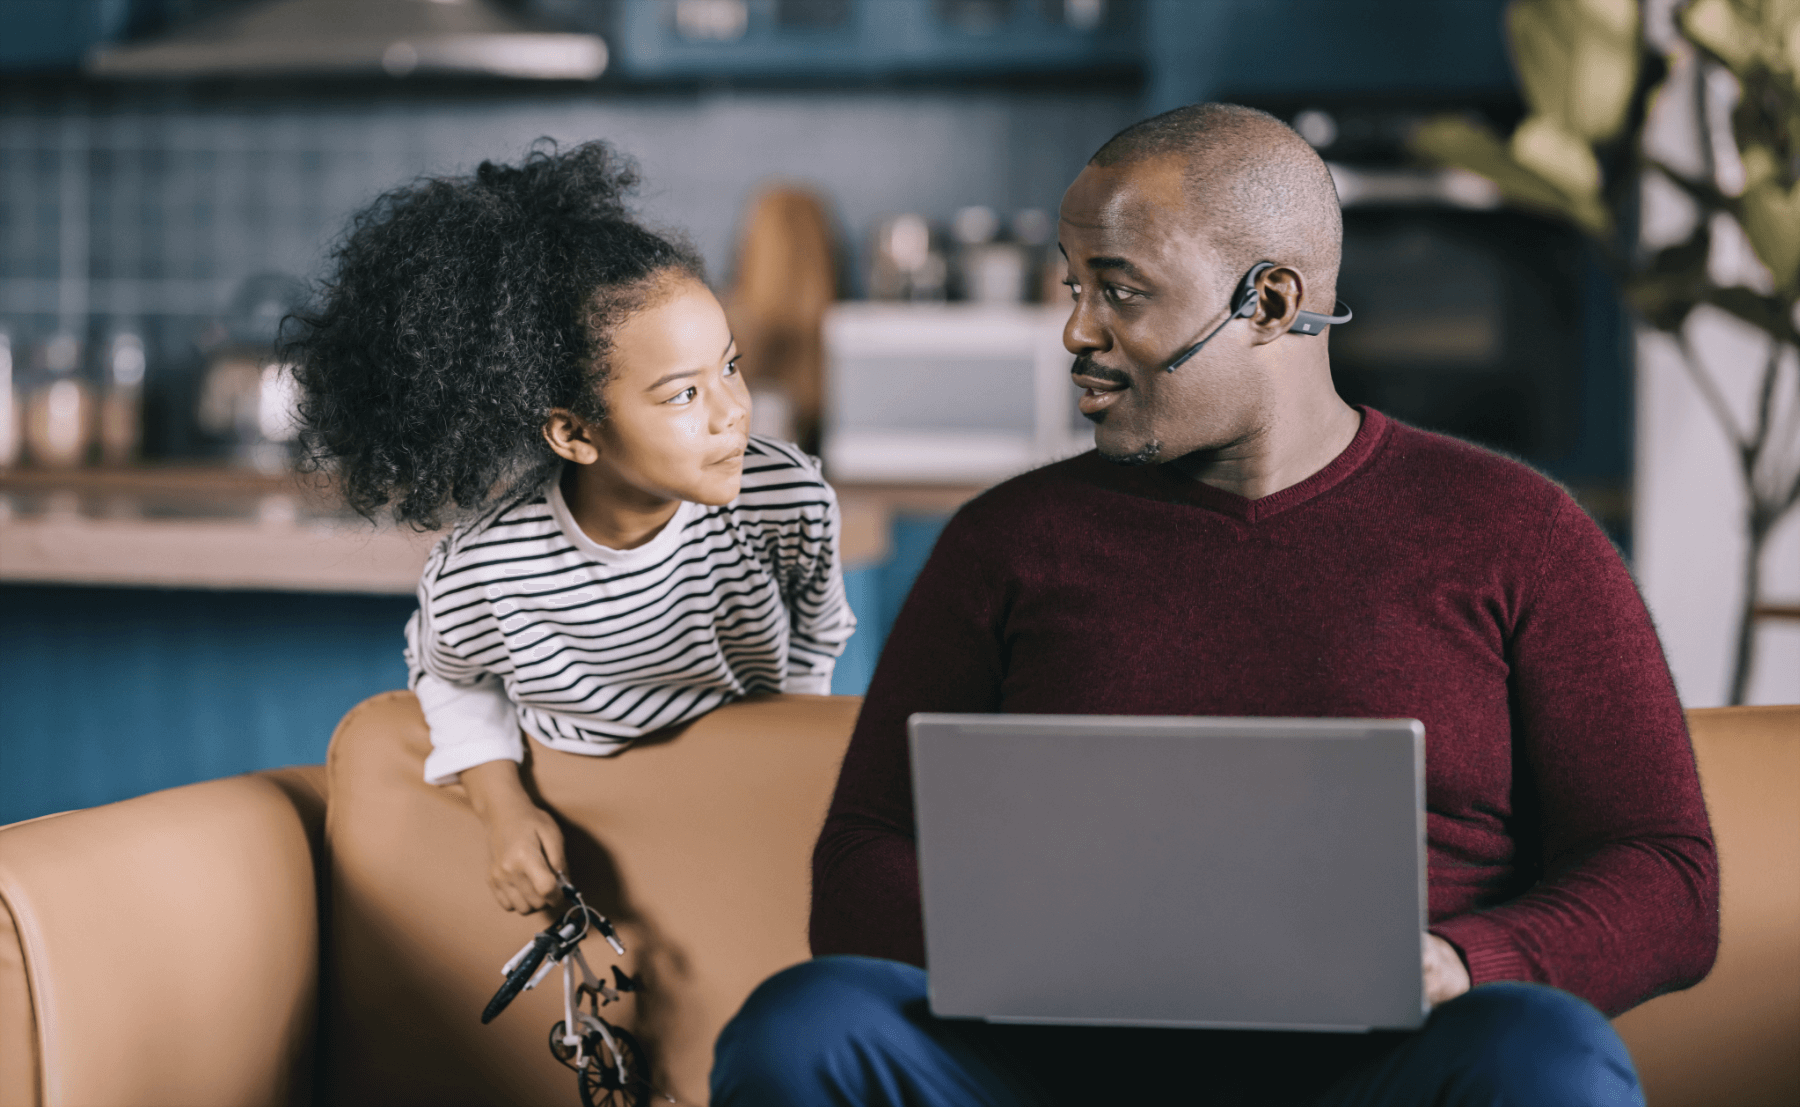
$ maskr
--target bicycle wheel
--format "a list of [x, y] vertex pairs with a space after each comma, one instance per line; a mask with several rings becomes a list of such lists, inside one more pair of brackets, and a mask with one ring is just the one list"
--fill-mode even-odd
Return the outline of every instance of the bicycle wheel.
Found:
[[[622, 1054], [616, 1057], [599, 1033], [590, 1033], [587, 1037], [588, 1064], [578, 1072], [578, 1086], [584, 1107], [647, 1107], [653, 1094], [647, 1062], [642, 1047], [627, 1030], [607, 1022], [608, 1029]], [[620, 1078], [620, 1062], [626, 1077]]]

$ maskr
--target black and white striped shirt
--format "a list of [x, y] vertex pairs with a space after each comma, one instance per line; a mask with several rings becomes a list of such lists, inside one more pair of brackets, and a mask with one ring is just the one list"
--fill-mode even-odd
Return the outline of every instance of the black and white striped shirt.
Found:
[[690, 720], [730, 700], [755, 692], [827, 693], [833, 668], [856, 624], [846, 601], [839, 556], [839, 515], [833, 491], [821, 477], [817, 460], [783, 442], [752, 436], [747, 449], [740, 495], [722, 507], [684, 502], [655, 538], [632, 550], [613, 550], [594, 543], [576, 525], [555, 483], [544, 494], [455, 529], [434, 548], [419, 585], [419, 608], [407, 626], [408, 671], [433, 733], [425, 779], [442, 784], [476, 763], [523, 757], [520, 729], [554, 749], [594, 755], [614, 754], [643, 734]]

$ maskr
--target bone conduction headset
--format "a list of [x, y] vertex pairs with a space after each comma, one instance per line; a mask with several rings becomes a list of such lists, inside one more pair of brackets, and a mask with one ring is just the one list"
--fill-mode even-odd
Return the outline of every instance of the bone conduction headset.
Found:
[[[1234, 319], [1253, 317], [1259, 305], [1260, 295], [1255, 281], [1264, 272], [1274, 267], [1274, 262], [1262, 261], [1253, 266], [1241, 281], [1233, 297], [1231, 314], [1210, 332], [1166, 365], [1166, 371], [1173, 372], [1196, 354], [1221, 330]], [[1335, 304], [1336, 314], [1328, 315], [1302, 310], [1298, 312], [1288, 332], [1311, 336], [1319, 335], [1328, 326], [1349, 322], [1354, 317], [1351, 309], [1340, 301]]]

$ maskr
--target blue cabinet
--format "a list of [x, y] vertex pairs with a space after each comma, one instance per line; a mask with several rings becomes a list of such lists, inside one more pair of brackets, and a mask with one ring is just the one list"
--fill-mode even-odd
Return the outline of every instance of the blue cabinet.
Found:
[[131, 12], [130, 0], [0, 0], [0, 73], [73, 72], [90, 48], [123, 35]]
[[1142, 35], [1147, 111], [1161, 111], [1196, 101], [1221, 98], [1256, 103], [1299, 97], [1354, 97], [1415, 98], [1420, 104], [1437, 97], [1476, 94], [1510, 96], [1514, 85], [1502, 31], [1505, 0], [1145, 0]]
[[612, 38], [615, 75], [626, 80], [681, 81], [745, 78], [840, 80], [921, 76], [999, 76], [1132, 67], [1141, 60], [1141, 0], [623, 0], [615, 15]]
[[[614, 85], [742, 81], [825, 83], [931, 79], [1069, 78], [1106, 74], [1143, 74], [1151, 109], [1222, 95], [1261, 100], [1272, 94], [1433, 93], [1512, 88], [1500, 27], [1505, 0], [516, 0], [488, 0], [538, 20], [602, 33], [613, 60], [603, 82]], [[188, 26], [195, 19], [253, 0], [3, 0], [0, 4], [0, 73], [75, 72], [85, 52], [97, 45]]]

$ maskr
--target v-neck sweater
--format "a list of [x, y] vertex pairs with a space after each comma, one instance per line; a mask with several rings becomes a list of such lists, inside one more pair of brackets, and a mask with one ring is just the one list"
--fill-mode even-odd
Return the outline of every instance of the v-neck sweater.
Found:
[[1685, 723], [1659, 642], [1629, 572], [1604, 534], [1559, 486], [1519, 462], [1363, 410], [1360, 430], [1338, 458], [1301, 483], [1253, 501], [1193, 480], [1166, 466], [1122, 468], [1091, 453], [1011, 479], [968, 504], [949, 522], [898, 617], [869, 688], [814, 857], [813, 952], [856, 953], [924, 964], [906, 722], [914, 712], [1419, 718], [1425, 725], [1429, 928], [1459, 949], [1475, 984], [1504, 979], [1550, 983], [1613, 1013], [1704, 977], [1717, 950], [1718, 866]]

